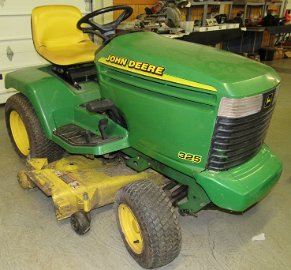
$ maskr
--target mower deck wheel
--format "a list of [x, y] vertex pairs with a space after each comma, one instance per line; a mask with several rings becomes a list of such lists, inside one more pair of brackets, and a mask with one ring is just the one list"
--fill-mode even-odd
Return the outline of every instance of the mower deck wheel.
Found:
[[73, 229], [76, 233], [80, 235], [84, 235], [86, 233], [90, 230], [90, 226], [91, 218], [90, 213], [88, 213], [81, 211], [79, 211], [71, 215], [70, 222]]
[[114, 205], [117, 222], [119, 230], [125, 245], [128, 251], [135, 260], [144, 268], [156, 268], [167, 264], [174, 260], [179, 254], [181, 247], [181, 232], [177, 216], [173, 207], [169, 199], [161, 187], [149, 181], [139, 181], [128, 185], [119, 190], [116, 196], [116, 200]]

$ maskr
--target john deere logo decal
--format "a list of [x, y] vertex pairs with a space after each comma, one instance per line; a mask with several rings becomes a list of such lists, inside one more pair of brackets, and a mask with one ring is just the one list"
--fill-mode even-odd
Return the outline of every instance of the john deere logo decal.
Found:
[[268, 108], [272, 105], [274, 93], [271, 93], [267, 95], [264, 102], [264, 108]]
[[160, 80], [171, 83], [173, 83], [196, 88], [210, 91], [217, 92], [217, 89], [212, 86], [189, 80], [179, 77], [171, 75], [166, 73], [166, 68], [162, 66], [157, 65], [140, 61], [129, 59], [122, 57], [118, 57], [113, 55], [109, 55], [106, 57], [100, 57], [98, 60], [99, 63], [132, 73]]
[[111, 55], [110, 55], [106, 58], [106, 62], [112, 63], [117, 65], [124, 66], [128, 67], [130, 69], [139, 70], [144, 72], [151, 73], [157, 75], [162, 76], [165, 70], [165, 68], [161, 66], [158, 66], [142, 62], [131, 60], [130, 60], [126, 58], [118, 57]]

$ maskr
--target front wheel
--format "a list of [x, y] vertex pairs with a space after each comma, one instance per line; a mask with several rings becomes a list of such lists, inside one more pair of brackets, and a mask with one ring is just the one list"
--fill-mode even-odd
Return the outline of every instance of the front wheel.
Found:
[[167, 264], [174, 260], [179, 254], [181, 247], [181, 233], [179, 223], [174, 209], [169, 199], [161, 188], [149, 181], [142, 181], [130, 184], [122, 188], [116, 195], [115, 211], [118, 227], [125, 245], [132, 257], [144, 268], [156, 268]]
[[35, 112], [31, 104], [27, 98], [21, 93], [17, 93], [9, 98], [6, 103], [5, 108], [5, 117], [8, 134], [13, 145], [17, 153], [22, 159], [31, 158], [48, 158], [49, 162], [56, 160], [62, 157], [64, 150], [53, 142], [47, 139], [42, 129], [41, 125]]

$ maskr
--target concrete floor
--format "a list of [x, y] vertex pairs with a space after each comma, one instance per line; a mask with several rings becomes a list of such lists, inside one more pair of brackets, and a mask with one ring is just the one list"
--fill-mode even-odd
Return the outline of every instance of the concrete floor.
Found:
[[[282, 78], [282, 84], [276, 110], [274, 114], [266, 142], [283, 161], [284, 165], [284, 171], [279, 182], [273, 190], [264, 200], [242, 215], [234, 215], [216, 210], [201, 211], [197, 217], [180, 217], [183, 241], [181, 254], [175, 261], [160, 269], [225, 269], [284, 270], [291, 269], [291, 235], [290, 231], [291, 223], [291, 198], [290, 194], [291, 184], [291, 127], [290, 123], [291, 107], [291, 59], [271, 62], [279, 72]], [[124, 247], [116, 227], [114, 214], [111, 206], [104, 207], [93, 211], [91, 229], [89, 233], [84, 236], [78, 236], [72, 230], [68, 220], [57, 222], [54, 215], [54, 210], [50, 199], [36, 189], [29, 191], [23, 190], [18, 184], [16, 178], [17, 172], [24, 167], [12, 149], [6, 132], [4, 120], [4, 107], [0, 106], [0, 240], [0, 269], [4, 270], [49, 269], [69, 270], [89, 269], [141, 269], [130, 256]], [[266, 239], [262, 241], [251, 241], [252, 237], [265, 232]]]

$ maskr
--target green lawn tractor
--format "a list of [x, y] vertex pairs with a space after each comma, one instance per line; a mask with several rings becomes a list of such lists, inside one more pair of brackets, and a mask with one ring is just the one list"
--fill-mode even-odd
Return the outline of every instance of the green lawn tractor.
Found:
[[[70, 217], [73, 230], [82, 235], [90, 229], [90, 210], [114, 202], [114, 206], [118, 227], [125, 245], [132, 257], [144, 268], [155, 268], [167, 264], [177, 257], [181, 248], [181, 234], [176, 211], [183, 215], [191, 215], [210, 205], [237, 212], [244, 211], [262, 199], [272, 188], [279, 178], [283, 165], [263, 142], [266, 135], [275, 103], [280, 81], [278, 76], [271, 68], [243, 57], [209, 47], [167, 38], [151, 32], [137, 31], [117, 32], [116, 27], [133, 13], [129, 6], [106, 7], [83, 16], [74, 6], [54, 5], [35, 8], [32, 13], [32, 33], [35, 49], [51, 64], [35, 67], [25, 68], [8, 74], [5, 81], [6, 87], [20, 91], [8, 99], [5, 107], [7, 130], [18, 155], [28, 162], [29, 169], [19, 172], [19, 181], [23, 188], [38, 187], [47, 195], [52, 197], [58, 220]], [[118, 18], [107, 24], [97, 24], [94, 17], [117, 10]], [[103, 40], [102, 46], [97, 46], [89, 36], [95, 36]]]

